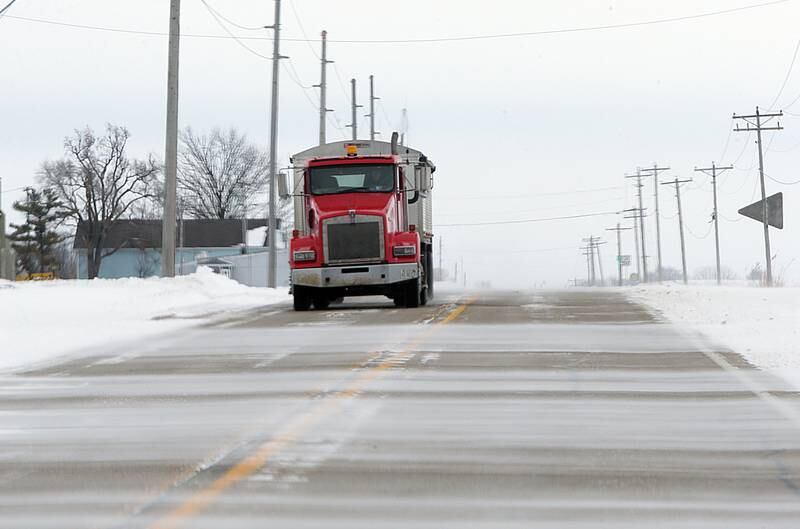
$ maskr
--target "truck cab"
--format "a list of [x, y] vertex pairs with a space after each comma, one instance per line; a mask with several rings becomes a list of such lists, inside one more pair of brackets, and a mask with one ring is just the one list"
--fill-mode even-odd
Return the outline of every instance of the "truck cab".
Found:
[[374, 141], [353, 141], [325, 144], [293, 155], [295, 227], [290, 244], [291, 285], [295, 310], [323, 309], [335, 300], [350, 296], [384, 295], [392, 299], [397, 306], [414, 307], [425, 304], [433, 295], [433, 240], [431, 211], [432, 177], [435, 167], [421, 152], [393, 143]]

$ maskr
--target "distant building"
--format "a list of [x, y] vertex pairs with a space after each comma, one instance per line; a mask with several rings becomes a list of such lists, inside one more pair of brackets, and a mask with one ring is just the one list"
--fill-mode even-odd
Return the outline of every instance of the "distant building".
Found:
[[[212, 263], [221, 258], [228, 258], [249, 254], [253, 257], [235, 260], [242, 266], [258, 266], [253, 263], [265, 260], [268, 244], [266, 219], [207, 219], [190, 219], [179, 223], [176, 239], [176, 274], [192, 273], [200, 261]], [[162, 224], [161, 220], [120, 220], [115, 223], [104, 244], [105, 251], [111, 254], [102, 259], [99, 278], [147, 277], [160, 275]], [[74, 244], [78, 262], [78, 278], [87, 279], [87, 248], [84, 224], [78, 223]], [[278, 276], [285, 266], [282, 261], [287, 260], [285, 246], [280, 234], [279, 224], [277, 246], [280, 250]], [[238, 275], [245, 278], [244, 283], [254, 285], [263, 283], [251, 270], [240, 270]], [[227, 275], [238, 279], [232, 269]], [[259, 254], [264, 254], [261, 260]]]

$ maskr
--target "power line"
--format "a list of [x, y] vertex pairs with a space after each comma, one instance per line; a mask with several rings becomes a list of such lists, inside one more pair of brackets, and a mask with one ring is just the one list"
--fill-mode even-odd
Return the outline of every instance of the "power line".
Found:
[[616, 215], [620, 213], [619, 211], [615, 211], [611, 212], [604, 212], [583, 214], [545, 218], [513, 220], [505, 221], [482, 222], [468, 223], [456, 223], [436, 224], [436, 227], [454, 227], [477, 226], [495, 225], [514, 224], [533, 223], [550, 221], [582, 218], [599, 216]]
[[798, 180], [790, 182], [782, 181], [769, 175], [769, 174], [765, 173], [765, 176], [771, 180], [777, 183], [784, 185], [795, 185], [800, 184], [800, 180]]
[[[483, 34], [449, 37], [432, 37], [412, 39], [353, 39], [331, 40], [330, 42], [346, 44], [407, 44], [453, 42], [540, 36], [573, 33], [611, 30], [688, 21], [777, 5], [794, 1], [795, 0], [774, 0], [765, 2], [727, 9], [687, 15], [615, 24], [574, 27], [511, 33]], [[6, 18], [24, 21], [82, 29], [144, 35], [155, 36], [166, 36], [168, 33], [120, 28], [114, 28], [49, 20], [38, 18], [6, 15]], [[182, 34], [181, 37], [221, 39], [232, 38], [221, 35], [195, 34]], [[290, 37], [281, 40], [295, 42], [306, 42], [308, 38]], [[238, 37], [243, 40], [272, 40], [268, 37]]]
[[739, 222], [744, 219], [741, 217], [735, 219], [729, 218], [722, 214], [718, 215], [724, 220], [728, 222]]
[[205, 0], [201, 0], [201, 3], [205, 6], [209, 13], [218, 25], [241, 47], [250, 53], [264, 60], [273, 60], [269, 57], [262, 54], [246, 45], [240, 38], [233, 34], [223, 22], [223, 18], [214, 10], [209, 6]]
[[785, 88], [788, 82], [792, 72], [798, 53], [800, 50], [800, 39], [798, 39], [797, 45], [796, 45], [790, 65], [780, 89], [772, 102], [769, 106], [770, 109], [773, 109], [774, 105], [777, 103]]
[[291, 0], [288, 2], [292, 10], [295, 19], [306, 43], [313, 54], [318, 60], [321, 60], [321, 57], [314, 48], [312, 44], [312, 40], [309, 39], [294, 2]]
[[[205, 0], [200, 1], [207, 9], [212, 17], [219, 26], [230, 35], [237, 44], [250, 53], [264, 60], [272, 61], [272, 58], [262, 54], [251, 48], [241, 41], [241, 39], [232, 33], [223, 21], [227, 22], [241, 28], [238, 24], [232, 22], [211, 7]], [[281, 63], [282, 67], [291, 81], [303, 90], [305, 98], [316, 111], [317, 106], [314, 102], [308, 95], [306, 91], [314, 88], [303, 83], [292, 61], [287, 57], [281, 57], [287, 61]], [[266, 29], [265, 26], [259, 29]], [[284, 63], [288, 62], [288, 66]]]
[[[509, 211], [495, 212], [498, 213], [502, 213], [510, 215], [528, 214], [555, 209], [564, 209], [577, 207], [590, 206], [601, 204], [608, 204], [609, 202], [622, 201], [625, 197], [614, 197], [609, 199], [578, 203], [551, 206], [525, 210]], [[442, 214], [438, 217], [444, 217], [453, 216], [453, 215]], [[457, 213], [454, 215], [460, 215], [463, 213]]]
[[385, 107], [382, 100], [378, 100], [378, 104], [382, 111], [382, 114], [386, 122], [387, 129], [392, 129], [394, 128], [392, 124], [391, 120]]
[[0, 10], [0, 17], [3, 17], [6, 12], [16, 1], [17, 0], [12, 0], [1, 9]]
[[709, 223], [709, 227], [707, 231], [704, 235], [700, 236], [696, 235], [687, 223], [685, 226], [690, 235], [694, 238], [700, 240], [707, 239], [710, 234], [713, 227], [713, 224]]
[[209, 5], [205, 0], [200, 0], [203, 4], [209, 11], [217, 16], [229, 24], [236, 27], [240, 29], [251, 31], [257, 31], [261, 30], [265, 28], [265, 26], [258, 26], [254, 27], [246, 26], [239, 24], [226, 17], [220, 12], [214, 8]]
[[590, 193], [604, 191], [625, 189], [628, 186], [611, 186], [609, 187], [559, 191], [553, 192], [507, 195], [493, 195], [471, 196], [461, 196], [439, 197], [438, 200], [446, 200], [450, 199], [455, 200], [476, 200], [509, 199], [524, 199], [532, 197], [551, 196], [580, 193]]
[[733, 135], [733, 128], [729, 126], [728, 128], [729, 132], [728, 136], [725, 143], [722, 153], [718, 159], [722, 160], [725, 159], [725, 156], [727, 152], [730, 142], [731, 139]]
[[781, 149], [771, 148], [772, 152], [783, 153], [791, 152], [799, 147], [800, 147], [800, 143], [798, 143], [794, 145], [793, 146], [786, 149]]
[[340, 73], [338, 67], [336, 63], [332, 63], [334, 67], [334, 72], [337, 78], [339, 87], [347, 100], [350, 96]]

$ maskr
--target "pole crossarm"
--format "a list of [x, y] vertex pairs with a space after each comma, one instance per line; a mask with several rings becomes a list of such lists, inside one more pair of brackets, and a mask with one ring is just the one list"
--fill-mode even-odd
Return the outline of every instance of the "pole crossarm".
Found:
[[720, 175], [727, 170], [732, 170], [735, 168], [732, 166], [713, 166], [706, 168], [695, 168], [694, 171], [697, 172], [701, 172], [713, 178]]
[[736, 132], [746, 132], [761, 131], [778, 130], [782, 130], [785, 128], [779, 125], [772, 127], [756, 126], [750, 127], [751, 123], [748, 121], [748, 127], [741, 127], [737, 126], [734, 130]]
[[680, 180], [676, 178], [675, 180], [671, 181], [661, 182], [661, 185], [677, 185], [685, 183], [688, 183], [694, 181], [691, 179], [686, 179]]

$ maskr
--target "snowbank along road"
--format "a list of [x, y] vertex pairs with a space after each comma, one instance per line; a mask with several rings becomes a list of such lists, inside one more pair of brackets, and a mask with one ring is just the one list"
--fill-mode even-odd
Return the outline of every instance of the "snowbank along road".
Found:
[[612, 527], [797, 528], [800, 515], [800, 397], [779, 379], [753, 368], [739, 356], [658, 319], [619, 292], [571, 291], [450, 293], [423, 309], [395, 309], [371, 297], [324, 311], [294, 313], [287, 304], [252, 311], [226, 323], [186, 329], [156, 341], [64, 360], [2, 377], [0, 387], [0, 527], [105, 527], [158, 528], [319, 527], [342, 528], [411, 527]]

